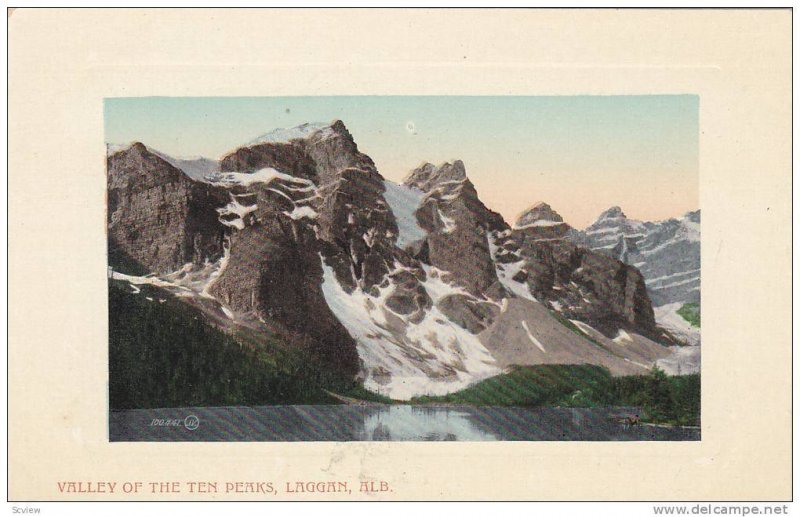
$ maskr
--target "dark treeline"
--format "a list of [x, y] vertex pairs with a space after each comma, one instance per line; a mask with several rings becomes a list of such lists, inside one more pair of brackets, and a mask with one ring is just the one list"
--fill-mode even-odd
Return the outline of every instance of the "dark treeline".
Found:
[[352, 383], [314, 366], [313, 362], [295, 352], [283, 350], [277, 343], [263, 337], [256, 346], [243, 347], [240, 342], [249, 342], [246, 336], [236, 338], [210, 325], [198, 310], [174, 299], [171, 295], [150, 286], [141, 286], [142, 292], [134, 295], [124, 283], [111, 282], [109, 288], [109, 396], [111, 409], [200, 406], [337, 403], [324, 389], [342, 393], [352, 393], [355, 388]]
[[700, 375], [668, 376], [660, 369], [654, 369], [650, 375], [613, 377], [607, 369], [594, 365], [536, 365], [532, 366], [516, 366], [508, 373], [485, 380], [462, 391], [439, 397], [420, 397], [414, 400], [419, 403], [434, 403], [438, 402], [483, 405], [534, 407], [591, 407], [634, 406], [642, 409], [644, 421], [681, 425], [698, 425], [700, 417]]

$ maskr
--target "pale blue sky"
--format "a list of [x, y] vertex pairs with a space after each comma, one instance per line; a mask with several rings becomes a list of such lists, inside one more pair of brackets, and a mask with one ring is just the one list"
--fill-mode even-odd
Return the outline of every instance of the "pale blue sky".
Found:
[[466, 96], [419, 97], [409, 96], [317, 97], [154, 97], [105, 99], [106, 142], [115, 143], [139, 141], [171, 155], [219, 157], [273, 128], [294, 126], [306, 122], [344, 121], [361, 150], [372, 157], [381, 173], [389, 179], [400, 180], [418, 163], [462, 159], [483, 201], [512, 222], [517, 213], [538, 200], [548, 201], [567, 221], [580, 228], [591, 223], [604, 208], [619, 204], [630, 217], [653, 220], [676, 216], [698, 207], [698, 97], [693, 95], [651, 96], [470, 97]]

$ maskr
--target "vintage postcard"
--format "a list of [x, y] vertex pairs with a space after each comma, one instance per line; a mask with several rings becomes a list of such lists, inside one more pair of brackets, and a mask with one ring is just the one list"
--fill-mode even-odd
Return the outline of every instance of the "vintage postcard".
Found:
[[785, 501], [791, 497], [791, 10], [282, 9], [22, 9], [9, 12], [9, 182], [8, 496], [11, 501], [267, 501], [286, 500]]

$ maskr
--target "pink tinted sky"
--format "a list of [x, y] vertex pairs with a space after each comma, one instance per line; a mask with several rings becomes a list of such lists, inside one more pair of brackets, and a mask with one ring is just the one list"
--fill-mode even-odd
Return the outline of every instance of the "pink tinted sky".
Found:
[[620, 205], [629, 217], [645, 220], [658, 220], [677, 216], [698, 208], [698, 97], [691, 95], [661, 95], [653, 96], [557, 96], [427, 97], [399, 96], [317, 97], [153, 97], [105, 99], [106, 142], [115, 143], [139, 141], [174, 156], [220, 156], [274, 128], [342, 119], [363, 151], [371, 156], [385, 178], [398, 181], [422, 161], [437, 163], [461, 159], [482, 200], [512, 223], [520, 212], [538, 201], [547, 201], [572, 225], [583, 229], [609, 206]]

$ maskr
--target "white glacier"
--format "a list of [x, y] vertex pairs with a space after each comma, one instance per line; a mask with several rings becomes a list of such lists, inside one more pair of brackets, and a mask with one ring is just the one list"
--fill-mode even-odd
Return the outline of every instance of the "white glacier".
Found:
[[399, 233], [397, 244], [403, 250], [407, 245], [425, 238], [426, 233], [419, 225], [415, 213], [421, 204], [424, 193], [420, 190], [415, 188], [397, 184], [388, 180], [384, 181], [385, 188], [384, 197], [396, 219]]
[[[491, 355], [477, 337], [452, 322], [434, 306], [428, 310], [423, 319], [416, 324], [396, 315], [384, 307], [384, 302], [394, 289], [392, 283], [380, 289], [377, 297], [370, 296], [358, 288], [349, 294], [340, 286], [332, 270], [320, 255], [324, 274], [322, 288], [328, 306], [354, 339], [366, 373], [365, 388], [397, 400], [405, 400], [422, 395], [442, 395], [463, 389], [471, 384], [502, 372]], [[433, 299], [451, 292], [460, 293], [460, 289], [449, 285], [432, 276], [425, 285]]]
[[295, 127], [275, 129], [248, 142], [245, 146], [251, 146], [268, 143], [287, 143], [293, 140], [307, 138], [317, 132], [322, 132], [322, 137], [326, 138], [334, 134], [333, 130], [330, 123], [305, 123]]

